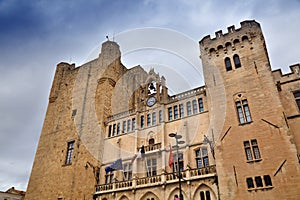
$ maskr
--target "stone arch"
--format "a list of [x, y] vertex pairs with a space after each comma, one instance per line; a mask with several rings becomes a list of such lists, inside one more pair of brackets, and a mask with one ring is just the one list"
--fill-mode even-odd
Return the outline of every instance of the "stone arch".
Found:
[[155, 194], [152, 192], [148, 192], [144, 194], [140, 199], [141, 200], [159, 200], [159, 197]]
[[249, 39], [247, 35], [243, 35], [245, 36], [242, 36], [242, 42], [247, 41], [249, 41]]
[[[173, 189], [170, 193], [167, 199], [168, 200], [174, 200], [174, 196], [177, 195], [179, 196], [179, 188], [177, 187]], [[182, 192], [184, 199], [189, 199], [186, 195], [184, 191], [182, 189]]]
[[219, 53], [222, 49], [223, 51], [224, 46], [223, 48], [223, 45], [219, 45], [217, 48], [217, 49]]
[[210, 199], [213, 200], [217, 200], [217, 196], [215, 192], [214, 192], [212, 188], [207, 185], [203, 183], [202, 184], [201, 183], [195, 191], [194, 195], [192, 199], [197, 200], [201, 200], [200, 195], [201, 192], [209, 192], [210, 196]]
[[213, 48], [210, 48], [209, 53], [211, 54], [217, 51]]
[[129, 198], [125, 195], [124, 194], [118, 199], [121, 200], [129, 200]]
[[233, 42], [234, 45], [240, 42], [239, 39], [235, 39]]
[[226, 50], [232, 49], [232, 43], [230, 42], [226, 42], [225, 45]]

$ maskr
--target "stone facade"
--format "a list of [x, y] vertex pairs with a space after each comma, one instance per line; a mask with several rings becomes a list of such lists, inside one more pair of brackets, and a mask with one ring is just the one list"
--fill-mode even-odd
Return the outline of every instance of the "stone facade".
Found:
[[17, 190], [13, 187], [4, 192], [0, 191], [0, 200], [23, 200], [25, 196], [26, 192], [25, 191]]
[[[172, 200], [181, 187], [184, 199], [296, 199], [300, 198], [299, 154], [300, 142], [299, 130], [300, 124], [300, 65], [292, 65], [290, 74], [283, 75], [279, 69], [272, 72], [263, 35], [259, 23], [252, 21], [243, 21], [239, 30], [229, 26], [228, 33], [216, 32], [216, 37], [212, 39], [207, 35], [199, 43], [205, 81], [205, 85], [172, 96], [168, 95], [167, 80], [152, 69], [148, 73], [139, 65], [128, 70], [120, 61], [121, 55], [118, 44], [112, 41], [104, 42], [98, 58], [76, 68], [74, 64], [58, 63], [49, 98], [49, 103], [27, 191], [25, 199], [31, 200], [38, 199], [111, 199], [122, 200], [131, 199], [152, 200], [163, 199]], [[173, 164], [169, 165], [170, 155], [174, 156]], [[142, 149], [146, 152], [134, 160]], [[120, 159], [123, 166], [113, 164]], [[181, 176], [178, 176], [178, 161]], [[109, 167], [117, 169], [112, 171]]]

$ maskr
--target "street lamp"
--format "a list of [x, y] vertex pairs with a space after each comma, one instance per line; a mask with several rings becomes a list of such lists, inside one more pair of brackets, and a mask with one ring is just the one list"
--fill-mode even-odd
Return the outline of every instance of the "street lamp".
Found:
[[179, 164], [179, 154], [178, 150], [179, 148], [179, 144], [183, 144], [186, 142], [182, 141], [177, 141], [182, 138], [182, 136], [177, 134], [178, 133], [171, 133], [170, 132], [169, 137], [174, 137], [176, 140], [177, 157], [177, 164], [178, 168], [177, 173], [178, 171], [179, 187], [179, 194], [180, 192], [179, 196], [180, 200], [181, 200], [185, 199], [183, 197], [181, 185], [181, 170]]
[[203, 144], [209, 144], [212, 155], [215, 160], [214, 147], [214, 137], [212, 142], [206, 135], [204, 135]]

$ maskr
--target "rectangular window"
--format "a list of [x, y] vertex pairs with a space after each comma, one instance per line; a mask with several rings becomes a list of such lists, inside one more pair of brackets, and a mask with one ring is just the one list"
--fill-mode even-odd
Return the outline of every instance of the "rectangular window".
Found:
[[[252, 177], [247, 178], [246, 180], [248, 189], [255, 188], [255, 187], [258, 188], [268, 187], [272, 186], [272, 184], [271, 177], [268, 175], [264, 175], [263, 178], [263, 180], [261, 176], [258, 176], [254, 177], [254, 182]], [[264, 179], [264, 183], [263, 185], [263, 181]], [[255, 181], [255, 186], [254, 184]]]
[[65, 164], [68, 165], [68, 164], [72, 164], [72, 158], [74, 147], [74, 145], [75, 141], [71, 141], [67, 143], [67, 152]]
[[196, 100], [193, 100], [192, 102], [193, 110], [193, 114], [196, 114], [198, 111], [197, 104]]
[[191, 107], [191, 103], [189, 100], [186, 104], [187, 108], [187, 116], [190, 116], [192, 114]]
[[263, 187], [263, 185], [262, 180], [260, 176], [256, 176], [255, 179], [256, 187]]
[[184, 116], [184, 105], [183, 104], [179, 104], [180, 116], [180, 118], [183, 118]]
[[105, 179], [105, 184], [108, 184], [113, 183], [113, 179], [114, 175], [113, 172], [108, 172], [107, 174], [106, 172]]
[[149, 127], [151, 124], [151, 115], [149, 114], [147, 114], [147, 126]]
[[248, 189], [253, 188], [254, 188], [254, 186], [253, 179], [250, 177], [246, 179]]
[[120, 123], [117, 123], [117, 135], [120, 135]]
[[295, 100], [298, 107], [299, 112], [300, 110], [300, 91], [295, 92], [293, 93], [294, 95]]
[[147, 177], [156, 176], [157, 174], [157, 162], [156, 158], [149, 158], [151, 159], [147, 159]]
[[112, 125], [109, 125], [108, 133], [108, 137], [111, 137], [112, 131]]
[[205, 192], [206, 196], [206, 200], [211, 200], [210, 193], [211, 192], [207, 191]]
[[236, 104], [237, 114], [238, 112], [239, 123], [242, 124], [249, 122], [251, 122], [252, 121], [249, 108], [248, 103], [246, 99], [245, 99], [241, 101], [237, 101]]
[[203, 99], [201, 98], [198, 99], [199, 112], [203, 112], [204, 110]]
[[132, 164], [130, 163], [126, 163], [123, 165], [124, 171], [124, 179], [127, 180], [131, 180], [132, 178]]
[[[180, 171], [183, 171], [184, 169], [184, 165], [183, 154], [181, 153], [178, 154], [179, 161], [179, 165]], [[173, 170], [173, 172], [177, 172], [178, 170], [178, 163], [177, 154], [174, 154]]]
[[144, 115], [142, 115], [141, 118], [141, 128], [144, 128]]
[[207, 148], [202, 148], [198, 149], [195, 151], [196, 155], [196, 162], [197, 168], [201, 168], [204, 167], [209, 166], [209, 163], [208, 152]]
[[126, 127], [126, 121], [123, 121], [123, 127], [122, 132], [125, 133], [127, 132]]
[[258, 146], [257, 140], [255, 139], [254, 139], [250, 141], [244, 141], [244, 150], [245, 148], [246, 157], [248, 161], [260, 159], [261, 158], [260, 153]]
[[131, 120], [127, 120], [127, 132], [130, 132], [131, 130]]
[[172, 119], [173, 114], [172, 113], [172, 107], [169, 107], [168, 110], [168, 118], [170, 122]]
[[272, 186], [272, 184], [271, 177], [268, 175], [264, 175], [264, 178], [265, 186]]
[[156, 112], [153, 112], [152, 115], [152, 125], [156, 125]]
[[159, 112], [159, 123], [162, 123], [163, 121], [163, 114], [161, 109]]
[[136, 126], [136, 122], [135, 118], [132, 118], [132, 131], [134, 131]]
[[115, 136], [116, 134], [116, 124], [113, 124], [113, 131], [112, 136]]
[[178, 106], [176, 104], [173, 109], [174, 109], [174, 119], [178, 119]]

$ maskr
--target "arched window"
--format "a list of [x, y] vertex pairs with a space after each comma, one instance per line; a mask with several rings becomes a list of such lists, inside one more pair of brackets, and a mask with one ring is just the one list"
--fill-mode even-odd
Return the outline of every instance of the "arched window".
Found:
[[232, 67], [231, 63], [230, 58], [226, 57], [225, 60], [226, 71], [228, 71], [232, 70]]
[[237, 68], [241, 67], [241, 65], [239, 57], [236, 53], [233, 57], [235, 68]]

